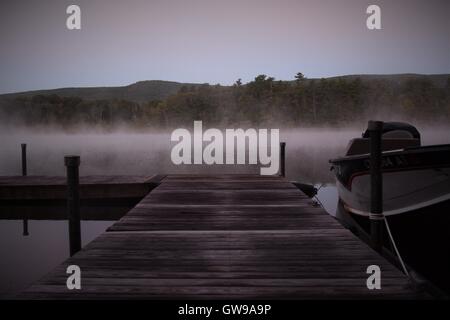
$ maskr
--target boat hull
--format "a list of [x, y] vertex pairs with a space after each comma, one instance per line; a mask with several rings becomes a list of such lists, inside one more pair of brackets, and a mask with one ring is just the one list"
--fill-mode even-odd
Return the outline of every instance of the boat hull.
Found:
[[[382, 153], [382, 168], [383, 212], [385, 216], [401, 214], [450, 200], [450, 145], [410, 148]], [[341, 200], [348, 211], [364, 216], [368, 216], [370, 211], [371, 186], [370, 179], [370, 159], [369, 154], [354, 156], [349, 156], [338, 159], [331, 160], [336, 177], [339, 195]]]
[[[431, 169], [400, 171], [392, 171], [383, 173], [383, 211], [385, 216], [389, 216], [411, 212], [419, 209], [424, 208], [443, 202], [450, 201], [450, 168], [439, 168], [435, 169]], [[338, 180], [337, 185], [339, 196], [346, 210], [358, 215], [365, 216], [369, 216], [370, 208], [370, 174], [364, 174], [353, 178], [351, 189], [344, 185]]]
[[[442, 290], [450, 294], [450, 199], [439, 203], [404, 213], [387, 216], [386, 218], [393, 238], [402, 258], [406, 264]], [[341, 202], [338, 207], [337, 218], [350, 228], [354, 227], [361, 228], [368, 236], [370, 233], [370, 222], [369, 217], [353, 213], [346, 210]], [[388, 235], [386, 228], [383, 231], [384, 246], [394, 254], [392, 243]]]
[[[383, 214], [389, 226], [396, 245], [405, 263], [438, 287], [450, 294], [450, 145], [443, 145], [382, 152], [382, 166]], [[355, 227], [363, 230], [366, 236], [370, 234], [370, 221], [369, 217], [371, 197], [371, 185], [369, 167], [369, 155], [354, 156], [346, 157], [331, 161], [335, 170], [339, 200], [338, 211], [336, 217], [349, 227]], [[384, 247], [394, 253], [392, 241], [388, 236], [387, 230], [384, 228]]]

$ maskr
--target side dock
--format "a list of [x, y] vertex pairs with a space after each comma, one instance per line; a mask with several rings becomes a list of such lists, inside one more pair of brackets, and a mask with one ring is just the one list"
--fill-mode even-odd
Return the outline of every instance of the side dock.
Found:
[[[67, 182], [65, 176], [1, 176], [0, 181], [0, 219], [67, 220], [66, 206], [67, 196]], [[80, 177], [81, 216], [83, 220], [118, 220], [133, 207], [155, 187], [164, 176], [157, 175], [151, 176], [84, 176]]]
[[[168, 175], [132, 209], [105, 232], [17, 297], [27, 299], [355, 299], [414, 299], [427, 297], [413, 289], [407, 277], [341, 225], [321, 208], [310, 205], [312, 201], [293, 185], [281, 177], [248, 175]], [[78, 265], [81, 269], [81, 290], [68, 290], [66, 286], [67, 275], [66, 270], [69, 265]], [[368, 277], [367, 268], [375, 264], [381, 268], [381, 289], [369, 290], [366, 283]]]

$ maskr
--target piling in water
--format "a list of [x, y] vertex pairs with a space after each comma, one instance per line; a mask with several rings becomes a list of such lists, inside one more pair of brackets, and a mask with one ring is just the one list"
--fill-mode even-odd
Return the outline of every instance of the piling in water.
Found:
[[279, 174], [281, 177], [285, 177], [285, 150], [286, 144], [285, 142], [281, 142], [280, 145], [280, 172]]
[[28, 226], [28, 219], [23, 219], [23, 236], [27, 236], [29, 235]]
[[370, 225], [372, 246], [376, 251], [380, 252], [382, 248], [383, 230], [383, 209], [382, 186], [382, 138], [383, 122], [379, 121], [369, 121], [368, 127], [370, 138], [370, 171], [371, 191], [370, 214]]
[[67, 210], [69, 225], [69, 233], [70, 255], [72, 256], [81, 250], [81, 237], [80, 214], [79, 184], [79, 174], [80, 156], [65, 156], [65, 164], [67, 172]]
[[27, 176], [27, 158], [26, 149], [27, 145], [23, 143], [22, 145], [21, 143], [21, 148], [22, 172], [22, 176]]

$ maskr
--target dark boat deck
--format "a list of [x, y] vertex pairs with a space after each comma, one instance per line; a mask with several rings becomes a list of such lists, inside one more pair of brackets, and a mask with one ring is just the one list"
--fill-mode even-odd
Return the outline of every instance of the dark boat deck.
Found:
[[[247, 175], [170, 175], [127, 214], [104, 233], [39, 281], [20, 294], [18, 298], [33, 299], [268, 299], [406, 299], [424, 298], [423, 294], [416, 292], [403, 274], [338, 223], [321, 208], [312, 206], [310, 199], [284, 178]], [[67, 290], [66, 285], [66, 267], [73, 264], [81, 268], [81, 290]], [[368, 265], [378, 265], [381, 269], [381, 290], [369, 290], [366, 286]]]

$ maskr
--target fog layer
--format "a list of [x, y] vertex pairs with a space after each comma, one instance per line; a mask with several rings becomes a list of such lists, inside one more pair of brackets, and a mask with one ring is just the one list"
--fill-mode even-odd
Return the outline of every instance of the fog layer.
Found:
[[[8, 133], [2, 130], [0, 136], [2, 143], [2, 151], [0, 155], [0, 175], [21, 175], [21, 143], [27, 143], [28, 163], [28, 175], [65, 175], [64, 155], [81, 155], [80, 175], [145, 175], [177, 173], [259, 173], [259, 165], [183, 165], [177, 166], [171, 163], [170, 152], [175, 143], [170, 141], [170, 132], [134, 133], [124, 132], [102, 133], [83, 133], [71, 134], [55, 132], [44, 133], [25, 130]], [[344, 129], [329, 129], [317, 128], [308, 129], [280, 130], [281, 141], [287, 142], [286, 153], [286, 170], [288, 179], [314, 183], [333, 182], [333, 177], [329, 169], [328, 159], [342, 155], [350, 139], [360, 136], [364, 128]], [[426, 145], [450, 143], [450, 128], [418, 127], [422, 135], [422, 143]]]

